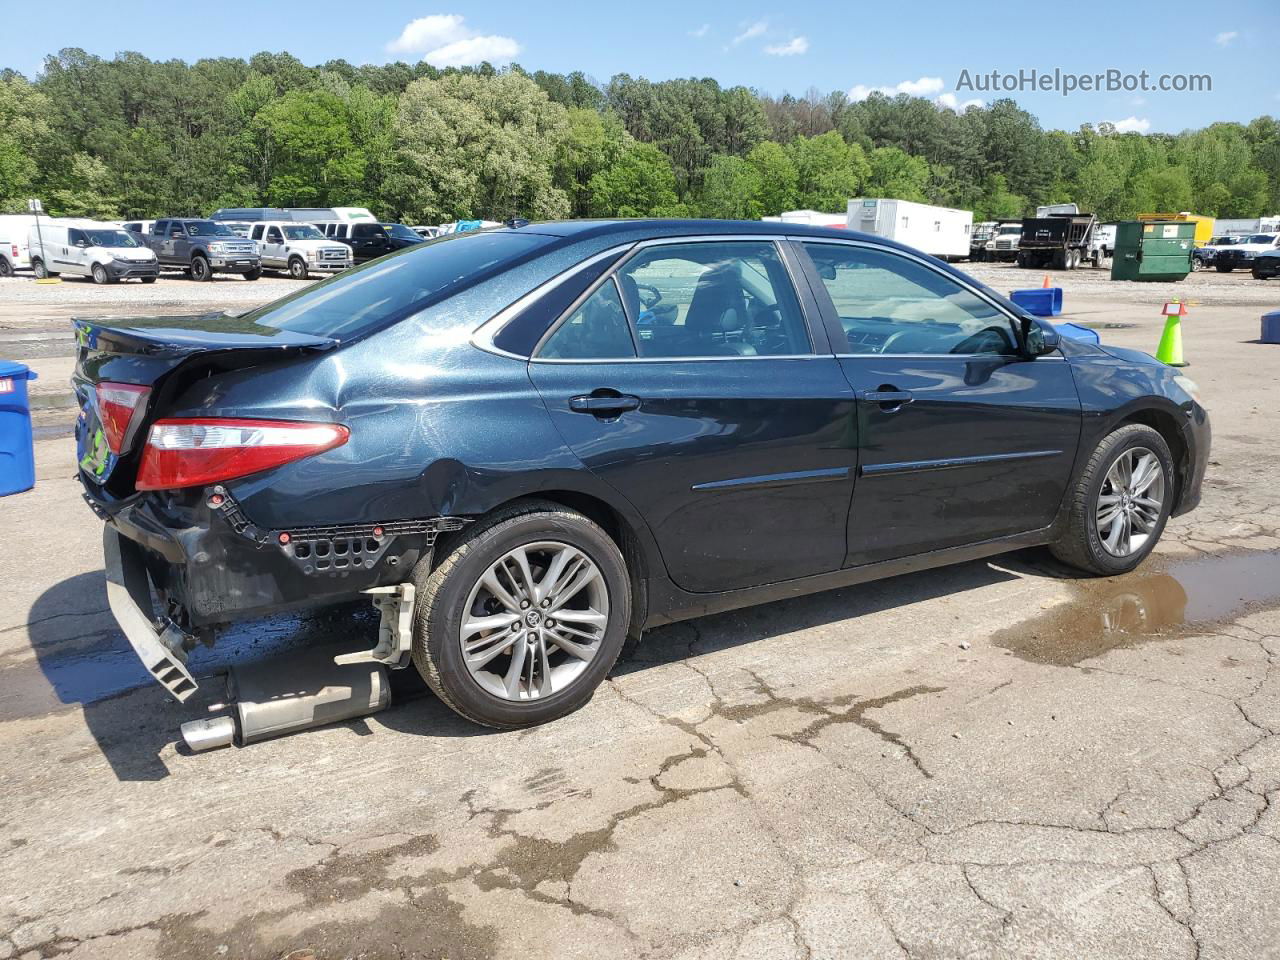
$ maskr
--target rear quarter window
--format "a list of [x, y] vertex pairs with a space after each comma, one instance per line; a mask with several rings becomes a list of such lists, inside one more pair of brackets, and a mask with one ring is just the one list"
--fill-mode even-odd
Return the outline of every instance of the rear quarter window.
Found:
[[[419, 244], [335, 276], [245, 315], [247, 320], [260, 325], [346, 341], [383, 328], [543, 253], [557, 238], [548, 235], [512, 232], [462, 234]], [[512, 302], [527, 291], [521, 289], [511, 291]]]

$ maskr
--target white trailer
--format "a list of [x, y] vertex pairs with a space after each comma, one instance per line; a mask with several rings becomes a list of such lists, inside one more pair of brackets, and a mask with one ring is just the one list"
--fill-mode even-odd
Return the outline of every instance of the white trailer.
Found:
[[795, 210], [782, 212], [779, 216], [766, 216], [761, 219], [766, 222], [795, 223], [814, 226], [844, 229], [847, 225], [846, 213], [825, 213], [813, 210]]
[[973, 212], [895, 199], [855, 198], [848, 201], [847, 228], [893, 240], [944, 260], [962, 260], [969, 256]]
[[1219, 218], [1214, 222], [1214, 235], [1244, 235], [1260, 233], [1275, 233], [1280, 232], [1280, 216], [1270, 216], [1258, 218], [1241, 218], [1235, 219]]

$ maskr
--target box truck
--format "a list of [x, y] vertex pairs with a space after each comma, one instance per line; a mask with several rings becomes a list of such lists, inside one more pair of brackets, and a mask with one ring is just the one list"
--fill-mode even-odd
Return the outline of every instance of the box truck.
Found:
[[855, 198], [848, 201], [847, 216], [848, 228], [895, 241], [944, 260], [961, 260], [969, 256], [973, 212], [895, 199]]

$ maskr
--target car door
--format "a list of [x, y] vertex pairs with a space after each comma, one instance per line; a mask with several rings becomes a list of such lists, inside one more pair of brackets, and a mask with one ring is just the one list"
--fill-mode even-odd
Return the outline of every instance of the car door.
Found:
[[83, 230], [76, 228], [69, 228], [66, 233], [66, 243], [59, 248], [58, 268], [60, 272], [75, 275], [87, 275], [90, 271], [88, 264], [88, 254], [89, 242], [87, 236]]
[[651, 526], [672, 581], [689, 592], [718, 592], [839, 569], [846, 554], [845, 534], [856, 456], [853, 392], [831, 353], [822, 326], [809, 327], [816, 308], [806, 287], [798, 297], [787, 252], [772, 238], [708, 238], [641, 244], [619, 267], [589, 290], [543, 338], [529, 365], [530, 375], [563, 438], [585, 465], [629, 500]]
[[356, 262], [362, 262], [382, 256], [391, 251], [392, 247], [386, 231], [377, 223], [357, 223], [351, 225], [350, 231], [352, 240], [353, 255]]
[[1031, 531], [1051, 524], [1069, 484], [1081, 427], [1080, 405], [1069, 364], [1057, 353], [1030, 359], [1020, 351], [1018, 322], [979, 290], [920, 256], [871, 243], [855, 241], [803, 241], [806, 266], [842, 368], [858, 399], [859, 468], [848, 535], [850, 565], [879, 561]]
[[262, 248], [262, 257], [273, 266], [282, 266], [285, 262], [285, 242], [282, 230], [278, 225], [270, 225], [265, 232], [265, 237]]
[[169, 239], [166, 245], [167, 255], [175, 262], [186, 264], [190, 261], [191, 251], [191, 243], [184, 223], [180, 221], [175, 221], [170, 224]]

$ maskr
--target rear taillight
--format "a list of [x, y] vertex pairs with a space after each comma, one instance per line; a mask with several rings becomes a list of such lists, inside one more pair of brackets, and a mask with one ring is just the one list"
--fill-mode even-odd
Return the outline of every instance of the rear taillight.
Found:
[[150, 387], [104, 381], [95, 385], [99, 418], [108, 447], [112, 453], [118, 455], [130, 448], [150, 392]]
[[11, 245], [11, 255], [14, 260], [17, 260], [19, 256], [19, 249], [16, 243]]
[[197, 418], [193, 419], [162, 419], [151, 425], [136, 483], [137, 490], [171, 489], [216, 483], [276, 467], [323, 452], [346, 443], [350, 430], [338, 424], [238, 419]]

